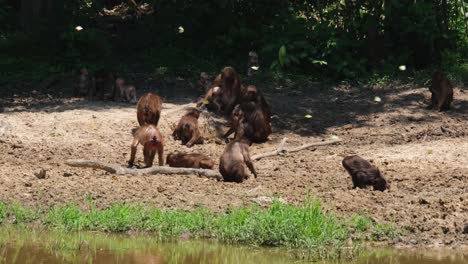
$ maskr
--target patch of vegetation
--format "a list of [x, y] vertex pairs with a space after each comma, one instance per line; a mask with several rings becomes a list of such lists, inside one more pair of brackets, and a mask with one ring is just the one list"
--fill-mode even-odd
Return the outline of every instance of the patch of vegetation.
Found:
[[225, 213], [217, 214], [205, 209], [197, 209], [192, 211], [172, 210], [165, 210], [135, 205], [117, 204], [105, 209], [97, 209], [91, 202], [89, 210], [83, 210], [74, 205], [68, 205], [52, 208], [46, 211], [30, 209], [16, 205], [8, 206], [0, 203], [0, 221], [11, 219], [15, 221], [6, 221], [16, 224], [28, 224], [36, 221], [49, 228], [66, 231], [87, 231], [120, 232], [135, 231], [153, 234], [159, 241], [167, 241], [176, 240], [183, 236], [205, 239], [213, 239], [220, 242], [258, 246], [283, 246], [289, 248], [305, 249], [309, 252], [319, 253], [322, 258], [341, 256], [350, 237], [358, 238], [353, 242], [361, 242], [368, 238], [377, 240], [392, 239], [399, 234], [392, 225], [378, 224], [363, 216], [344, 218], [323, 211], [318, 201], [310, 200], [299, 206], [288, 205], [275, 201], [267, 210], [256, 206], [240, 208], [229, 208]]

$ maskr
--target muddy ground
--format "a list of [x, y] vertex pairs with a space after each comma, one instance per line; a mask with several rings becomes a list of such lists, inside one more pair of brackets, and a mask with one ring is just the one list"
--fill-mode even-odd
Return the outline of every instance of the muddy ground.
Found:
[[[63, 161], [74, 158], [91, 159], [125, 166], [130, 152], [131, 129], [137, 125], [135, 106], [110, 102], [89, 102], [81, 99], [45, 93], [29, 93], [3, 98], [4, 110], [0, 115], [0, 201], [16, 201], [28, 205], [45, 207], [72, 202], [86, 207], [91, 196], [99, 208], [120, 202], [148, 204], [162, 208], [184, 208], [206, 207], [220, 212], [230, 205], [245, 205], [264, 202], [266, 197], [280, 197], [289, 203], [297, 204], [307, 199], [307, 195], [321, 199], [325, 208], [341, 215], [365, 214], [380, 222], [396, 223], [406, 233], [399, 243], [409, 245], [435, 245], [456, 246], [468, 243], [468, 93], [460, 86], [455, 91], [454, 109], [444, 114], [426, 109], [430, 94], [427, 88], [411, 84], [394, 84], [384, 88], [354, 87], [346, 85], [325, 85], [312, 83], [306, 87], [291, 89], [279, 86], [262, 87], [273, 107], [273, 134], [269, 142], [251, 146], [251, 153], [255, 154], [275, 149], [283, 137], [288, 137], [288, 147], [328, 139], [333, 135], [343, 139], [343, 143], [306, 150], [286, 156], [273, 157], [254, 162], [259, 176], [241, 184], [220, 182], [195, 176], [161, 175], [139, 177], [117, 176], [98, 170], [68, 167]], [[208, 153], [218, 163], [225, 144], [217, 144], [212, 137], [206, 145], [197, 145], [190, 149], [173, 140], [170, 136], [174, 124], [183, 113], [184, 106], [190, 105], [196, 98], [196, 92], [170, 87], [166, 90], [152, 90], [164, 96], [165, 103], [159, 126], [166, 140], [166, 154], [175, 151]], [[351, 188], [351, 180], [340, 164], [343, 157], [350, 154], [358, 154], [376, 164], [391, 183], [391, 190], [383, 192]], [[46, 179], [38, 179], [34, 175], [41, 167], [47, 171]], [[137, 158], [142, 165], [142, 155], [139, 149]], [[312, 115], [311, 119], [303, 118], [306, 114]], [[377, 95], [382, 101], [374, 100]]]

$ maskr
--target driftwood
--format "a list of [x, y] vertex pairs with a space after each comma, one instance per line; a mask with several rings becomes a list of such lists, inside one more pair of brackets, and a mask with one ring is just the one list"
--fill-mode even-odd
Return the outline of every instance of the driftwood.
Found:
[[288, 148], [284, 147], [285, 144], [288, 138], [284, 138], [277, 149], [273, 151], [254, 155], [250, 158], [253, 160], [259, 160], [263, 158], [279, 155], [284, 155], [290, 153], [297, 152], [311, 147], [328, 145], [337, 143], [342, 141], [343, 140], [339, 139], [329, 141], [317, 142], [305, 144], [301, 146], [293, 148]]
[[[171, 175], [175, 174], [180, 175], [196, 175], [210, 178], [214, 178], [220, 180], [224, 178], [222, 176], [218, 171], [205, 169], [185, 168], [180, 168], [160, 166], [141, 169], [125, 168], [117, 165], [113, 165], [98, 161], [76, 159], [68, 160], [64, 163], [73, 167], [80, 167], [98, 169], [106, 171], [113, 174], [122, 175], [132, 175], [136, 176], [147, 175], [157, 175], [155, 174]], [[259, 160], [263, 158], [297, 152], [311, 147], [328, 145], [343, 141], [341, 139], [319, 142], [305, 144], [301, 146], [293, 148], [287, 148], [284, 146], [288, 138], [284, 138], [277, 149], [273, 151], [254, 155], [250, 158], [253, 160]]]
[[106, 171], [113, 174], [122, 175], [132, 175], [136, 176], [147, 175], [163, 174], [168, 175], [176, 174], [181, 175], [197, 175], [209, 178], [223, 179], [222, 178], [221, 174], [217, 171], [205, 169], [183, 168], [179, 168], [159, 166], [148, 168], [141, 169], [125, 168], [117, 165], [113, 165], [102, 162], [97, 161], [85, 160], [68, 160], [64, 163], [73, 167], [81, 167], [99, 169]]

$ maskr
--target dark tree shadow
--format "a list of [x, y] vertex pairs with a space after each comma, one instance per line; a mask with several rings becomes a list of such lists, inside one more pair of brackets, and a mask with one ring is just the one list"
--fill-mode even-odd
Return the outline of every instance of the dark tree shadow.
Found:
[[[466, 118], [468, 107], [468, 102], [462, 98], [454, 98], [456, 107], [447, 112], [441, 113], [427, 109], [429, 91], [412, 84], [389, 86], [382, 89], [375, 89], [352, 86], [329, 84], [312, 83], [301, 88], [279, 88], [274, 85], [257, 85], [264, 93], [272, 108], [272, 124], [274, 133], [293, 133], [303, 136], [316, 136], [329, 134], [328, 130], [351, 124], [355, 127], [373, 127], [373, 120], [385, 113], [385, 124], [404, 123], [427, 123], [435, 121], [442, 115], [452, 118]], [[0, 103], [5, 108], [5, 112], [61, 112], [79, 109], [85, 109], [98, 112], [111, 109], [128, 108], [136, 108], [136, 105], [109, 101], [88, 101], [82, 98], [71, 97], [71, 89], [64, 85], [44, 91], [33, 92], [32, 86], [14, 90], [1, 90], [2, 98]], [[149, 92], [157, 93], [163, 98], [163, 102], [174, 104], [186, 104], [196, 102], [203, 93], [196, 88], [195, 81], [181, 78], [163, 78], [156, 80], [142, 78], [136, 82], [137, 90], [139, 96]], [[305, 116], [312, 115], [311, 119]]]

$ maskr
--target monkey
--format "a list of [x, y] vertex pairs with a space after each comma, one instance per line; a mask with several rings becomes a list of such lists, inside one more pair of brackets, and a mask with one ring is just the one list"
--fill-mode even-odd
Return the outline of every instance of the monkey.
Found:
[[230, 114], [235, 106], [238, 102], [241, 96], [242, 84], [239, 75], [233, 67], [228, 66], [222, 69], [220, 74], [216, 77], [211, 86], [208, 90], [204, 98], [197, 105], [198, 108], [202, 105], [207, 105], [207, 109], [224, 115]]
[[432, 75], [432, 82], [429, 88], [431, 92], [431, 103], [430, 108], [437, 110], [440, 112], [449, 110], [451, 104], [453, 100], [453, 87], [450, 81], [443, 72], [436, 70]]
[[149, 124], [150, 125], [139, 126], [134, 133], [134, 137], [131, 146], [131, 154], [130, 159], [128, 162], [128, 166], [131, 167], [133, 166], [137, 149], [138, 144], [143, 145], [143, 151], [145, 166], [151, 168], [156, 152], [158, 153], [158, 162], [160, 167], [164, 165], [163, 155], [164, 149], [164, 143], [163, 136], [155, 125]]
[[115, 89], [117, 90], [114, 94], [114, 101], [118, 101], [119, 97], [121, 102], [126, 102], [131, 104], [135, 104], [137, 103], [136, 90], [135, 86], [126, 84], [124, 79], [122, 78], [117, 78], [115, 84]]
[[241, 88], [242, 84], [239, 75], [233, 67], [227, 67], [223, 68], [221, 72], [221, 93], [220, 97], [221, 107], [221, 111], [224, 113], [230, 114], [235, 106], [238, 102], [240, 98], [241, 92]]
[[244, 117], [244, 113], [241, 108], [240, 104], [239, 104], [235, 106], [231, 115], [231, 125], [228, 131], [224, 134], [223, 138], [224, 138], [226, 143], [228, 143], [228, 138], [233, 132], [234, 134], [234, 139], [239, 139], [243, 137], [245, 130], [243, 126]]
[[193, 168], [212, 169], [214, 165], [214, 161], [210, 158], [205, 155], [197, 153], [185, 154], [187, 153], [182, 153], [176, 152], [178, 153], [171, 153], [167, 155], [166, 162], [170, 167], [176, 167]]
[[223, 136], [226, 142], [228, 141], [228, 136], [235, 132], [234, 138], [237, 139], [244, 137], [255, 143], [262, 143], [268, 140], [268, 136], [272, 133], [271, 122], [271, 116], [270, 107], [261, 93], [255, 86], [249, 85], [246, 89], [241, 100], [241, 104], [237, 105], [234, 109], [231, 116], [231, 127]]
[[140, 98], [137, 104], [137, 116], [138, 122], [140, 126], [147, 124], [152, 124], [156, 126], [158, 125], [162, 107], [162, 100], [157, 94], [147, 93]]
[[250, 77], [256, 75], [258, 72], [259, 67], [259, 63], [258, 54], [254, 51], [250, 51], [248, 55], [249, 55], [248, 63], [247, 64], [248, 68], [247, 71], [247, 75]]
[[369, 185], [373, 186], [374, 191], [375, 190], [383, 191], [389, 188], [389, 185], [377, 167], [374, 166], [366, 160], [356, 155], [351, 155], [353, 156], [348, 156], [343, 159], [342, 164], [349, 174], [351, 175], [353, 184], [353, 189], [357, 187], [360, 188], [365, 188]]
[[265, 118], [267, 118], [267, 122], [271, 122], [271, 110], [270, 106], [263, 95], [263, 93], [254, 85], [248, 85], [244, 90], [242, 94], [241, 101], [241, 103], [255, 102], [256, 105], [260, 105], [265, 115]]
[[215, 87], [210, 87], [207, 91], [204, 97], [198, 102], [196, 106], [199, 108], [201, 107], [205, 107], [208, 111], [213, 111], [211, 112], [219, 113], [221, 109], [220, 94], [221, 96], [221, 88], [218, 86], [213, 86]]
[[78, 75], [74, 82], [73, 86], [73, 90], [74, 96], [88, 96], [89, 91], [92, 90], [92, 86], [94, 85], [94, 80], [90, 74], [87, 68], [82, 68], [78, 71]]
[[204, 139], [202, 137], [198, 127], [198, 119], [200, 115], [200, 110], [192, 108], [183, 116], [182, 116], [173, 132], [173, 136], [174, 140], [181, 140], [183, 145], [185, 145], [190, 148], [195, 144], [203, 144]]
[[235, 182], [240, 183], [249, 177], [245, 172], [244, 163], [256, 179], [257, 177], [257, 173], [254, 167], [249, 153], [248, 144], [243, 140], [236, 140], [227, 144], [221, 157], [220, 158], [219, 170], [225, 182]]
[[94, 72], [94, 83], [88, 92], [88, 96], [91, 100], [95, 98], [96, 95], [99, 100], [111, 99], [115, 98], [116, 89], [115, 88], [115, 80], [114, 75], [112, 72], [102, 69]]

